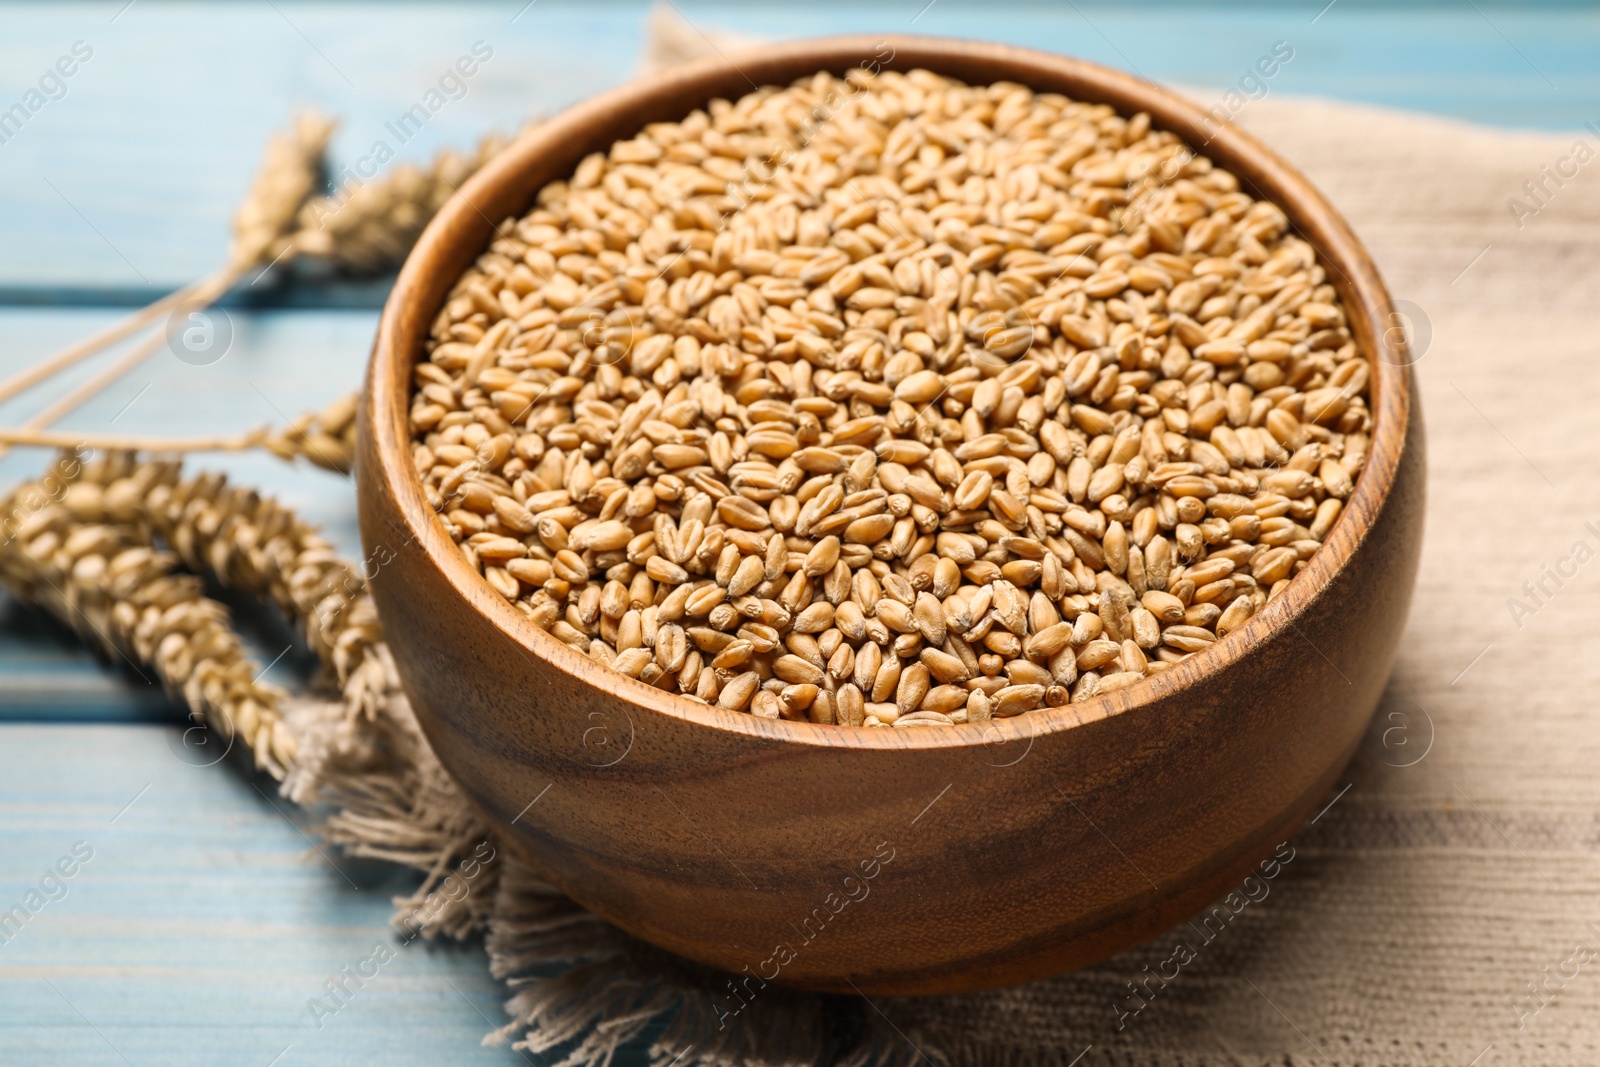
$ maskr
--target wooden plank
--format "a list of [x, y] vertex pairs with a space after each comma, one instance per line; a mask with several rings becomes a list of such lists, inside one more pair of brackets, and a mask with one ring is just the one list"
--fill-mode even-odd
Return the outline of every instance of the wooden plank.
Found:
[[[251, 777], [230, 763], [196, 767], [175, 755], [177, 730], [146, 726], [44, 727], [0, 725], [0, 913], [21, 906], [26, 916], [0, 928], [0, 1064], [69, 1063], [110, 1067], [219, 1064], [291, 1067], [308, 1064], [431, 1063], [503, 1065], [533, 1061], [509, 1049], [479, 1047], [481, 1036], [505, 1021], [500, 1005], [504, 989], [488, 978], [481, 946], [405, 943], [387, 926], [390, 895], [407, 890], [414, 880], [390, 867], [319, 855], [265, 779]], [[307, 1002], [322, 994], [324, 980], [368, 959], [380, 944], [394, 955], [335, 1014], [313, 1013]], [[65, 857], [71, 878], [43, 879]]]
[[[557, 109], [625, 78], [640, 44], [640, 7], [632, 5], [591, 13], [582, 8], [535, 9], [512, 25], [506, 6], [409, 5], [382, 12], [359, 4], [329, 7], [258, 3], [214, 8], [136, 4], [112, 22], [123, 1], [62, 9], [51, 4], [8, 10], [0, 51], [0, 100], [14, 101], [78, 39], [95, 52], [69, 82], [66, 96], [43, 106], [0, 152], [0, 197], [12, 207], [0, 225], [4, 283], [172, 287], [215, 267], [225, 251], [228, 217], [246, 187], [269, 131], [283, 126], [294, 108], [312, 103], [344, 121], [334, 149], [341, 164], [353, 164], [382, 138], [409, 160], [423, 160], [443, 146], [470, 145], [490, 129], [514, 130], [533, 114]], [[403, 146], [384, 126], [415, 105], [479, 39], [494, 51], [459, 99], [450, 100]]]
[[[469, 144], [488, 129], [514, 130], [529, 116], [551, 112], [631, 76], [641, 46], [645, 0], [596, 5], [567, 0], [520, 4], [406, 5], [380, 11], [366, 4], [239, 3], [222, 6], [167, 6], [111, 3], [8, 5], [0, 49], [0, 107], [10, 107], [79, 39], [94, 51], [59, 99], [46, 102], [0, 150], [0, 286], [49, 293], [88, 285], [154, 294], [210, 271], [224, 255], [228, 218], [260, 156], [264, 139], [297, 106], [313, 102], [344, 121], [333, 150], [337, 168], [354, 164], [379, 140], [387, 140], [402, 159], [421, 160], [441, 146]], [[1297, 56], [1269, 85], [1269, 92], [1323, 95], [1419, 109], [1482, 122], [1577, 130], [1600, 91], [1600, 24], [1585, 5], [1382, 5], [1343, 0], [1312, 21], [1320, 5], [992, 4], [961, 0], [881, 0], [797, 7], [720, 0], [677, 5], [697, 27], [726, 27], [771, 38], [844, 32], [917, 32], [1000, 40], [1081, 55], [1170, 83], [1219, 88], [1235, 84], [1276, 39], [1290, 42]], [[403, 146], [387, 128], [480, 39], [493, 51], [460, 98], [447, 103]]]

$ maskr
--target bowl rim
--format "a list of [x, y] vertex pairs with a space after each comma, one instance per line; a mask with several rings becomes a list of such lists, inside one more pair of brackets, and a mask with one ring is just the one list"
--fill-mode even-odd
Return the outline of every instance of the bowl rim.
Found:
[[[526, 655], [597, 690], [618, 696], [621, 705], [741, 736], [837, 748], [889, 749], [960, 748], [1009, 743], [1129, 714], [1183, 693], [1242, 660], [1255, 645], [1286, 630], [1320, 597], [1369, 533], [1394, 483], [1413, 417], [1409, 350], [1402, 332], [1390, 328], [1393, 305], [1379, 272], [1346, 221], [1297, 170], [1229, 121], [1211, 130], [1203, 107], [1143, 79], [1093, 62], [1031, 49], [957, 39], [900, 35], [854, 35], [783, 42], [698, 61], [638, 79], [582, 102], [522, 134], [459, 188], [430, 222], [407, 258], [383, 308], [362, 397], [376, 470], [360, 470], [360, 478], [376, 477], [393, 496], [408, 541], [415, 541], [451, 587]], [[1025, 80], [1029, 72], [1076, 84], [1074, 99], [1111, 104], [1123, 116], [1148, 110], [1154, 126], [1177, 133], [1188, 147], [1239, 177], [1242, 187], [1282, 209], [1298, 234], [1312, 245], [1349, 313], [1350, 328], [1371, 369], [1369, 389], [1373, 423], [1366, 462], [1335, 524], [1301, 573], [1245, 625], [1165, 672], [1084, 702], [941, 729], [879, 729], [762, 719], [669, 693], [600, 665], [533, 624], [470, 566], [428, 502], [412, 460], [409, 415], [412, 374], [428, 329], [444, 299], [422, 301], [436, 264], [472, 245], [472, 258], [488, 245], [495, 224], [476, 205], [503, 187], [513, 187], [542, 153], [571, 151], [562, 143], [592, 124], [636, 131], [628, 119], [665, 95], [696, 94], [701, 103], [730, 94], [716, 88], [755, 70], [762, 85], [789, 83], [814, 71], [842, 72], [886, 45], [898, 70], [924, 67], [977, 85], [984, 82], [968, 73], [990, 68], [989, 82]], [[798, 74], [766, 76], [766, 71], [792, 69]], [[529, 188], [522, 210], [532, 203], [537, 189]]]

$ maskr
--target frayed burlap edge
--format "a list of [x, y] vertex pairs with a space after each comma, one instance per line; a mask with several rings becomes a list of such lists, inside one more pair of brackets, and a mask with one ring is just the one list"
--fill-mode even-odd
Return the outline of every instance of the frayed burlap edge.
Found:
[[402, 864], [423, 871], [423, 881], [411, 895], [396, 898], [393, 927], [422, 936], [461, 939], [483, 933], [492, 976], [509, 984], [508, 1023], [484, 1039], [540, 1054], [554, 1067], [606, 1067], [624, 1046], [650, 1035], [649, 1060], [663, 1067], [893, 1067], [924, 1058], [890, 1023], [861, 1001], [766, 986], [745, 1001], [732, 994], [730, 977], [653, 948], [594, 916], [538, 878], [491, 834], [430, 750], [405, 697], [396, 688], [373, 720], [351, 722], [340, 702], [299, 699], [286, 708], [286, 719], [299, 744], [299, 762], [282, 789], [296, 803], [325, 812], [320, 828], [325, 838], [349, 854]]
[[624, 1047], [649, 1035], [649, 1062], [662, 1067], [898, 1067], [936, 1054], [924, 1047], [922, 1053], [863, 1001], [767, 986], [745, 1001], [732, 994], [730, 977], [651, 947], [602, 921], [538, 878], [488, 830], [430, 749], [403, 694], [395, 687], [372, 720], [351, 720], [340, 701], [303, 698], [289, 702], [285, 718], [298, 743], [299, 763], [282, 785], [285, 796], [322, 814], [321, 833], [348, 854], [398, 863], [424, 872], [415, 892], [396, 899], [392, 927], [421, 937], [462, 939], [483, 933], [491, 973], [513, 991], [505, 1006], [511, 1020], [484, 1040], [538, 1053], [552, 1067], [607, 1067]]

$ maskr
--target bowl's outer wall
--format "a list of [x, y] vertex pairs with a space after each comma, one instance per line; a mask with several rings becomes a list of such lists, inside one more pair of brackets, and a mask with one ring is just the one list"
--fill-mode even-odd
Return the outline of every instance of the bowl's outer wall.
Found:
[[[567, 173], [579, 158], [652, 120], [679, 116], [713, 96], [736, 96], [756, 81], [779, 84], [819, 69], [845, 70], [881, 53], [870, 39], [778, 46], [733, 67], [706, 64], [652, 83], [649, 100], [614, 93], [581, 107], [517, 144], [456, 196], [409, 260], [383, 317], [360, 421], [359, 494], [363, 542], [383, 564], [371, 584], [402, 679], [437, 754], [490, 821], [542, 875], [596, 913], [652, 943], [728, 970], [819, 989], [903, 994], [952, 992], [1022, 981], [1094, 962], [1172, 927], [1227, 891], [1316, 808], [1359, 743], [1394, 662], [1415, 577], [1423, 512], [1423, 433], [1408, 370], [1383, 333], [1388, 299], [1374, 269], [1337, 215], [1285, 166], [1228, 130], [1207, 151], [1284, 207], [1329, 262], [1365, 351], [1387, 354], [1373, 363], [1379, 432], [1348, 510], [1307, 572], [1236, 638], [1147, 684], [1082, 705], [956, 730], [867, 731], [770, 722], [687, 706], [601, 669], [533, 628], [468, 568], [423, 500], [410, 468], [405, 419], [411, 366], [447, 288], [488, 240], [488, 221], [523, 211], [542, 183]], [[895, 38], [893, 69], [924, 66], [972, 81], [1009, 80], [1153, 113], [1157, 122], [1199, 143], [1198, 111], [1143, 83], [1086, 63], [1007, 48]]]

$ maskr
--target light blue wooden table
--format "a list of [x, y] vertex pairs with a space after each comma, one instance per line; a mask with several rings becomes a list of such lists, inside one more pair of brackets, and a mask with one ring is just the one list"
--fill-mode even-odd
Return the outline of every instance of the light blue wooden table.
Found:
[[[174, 708], [125, 668], [91, 658], [57, 625], [0, 597], [0, 912], [23, 900], [61, 860], [73, 877], [43, 884], [50, 901], [0, 944], [0, 1065], [226, 1065], [516, 1063], [532, 1058], [477, 1043], [503, 1017], [479, 947], [406, 945], [339, 1015], [316, 1022], [306, 1005], [329, 976], [391, 942], [387, 898], [407, 885], [403, 874], [320, 852], [270, 786], [230, 765], [196, 766], [177, 743]], [[643, 4], [513, 0], [492, 4], [174, 4], [15, 4], [0, 8], [0, 111], [17, 101], [76, 43], [93, 52], [48, 102], [0, 143], [0, 376], [215, 267], [225, 246], [228, 216], [253, 171], [265, 138], [297, 106], [314, 103], [344, 120], [333, 155], [348, 164], [477, 40], [494, 49], [481, 71], [403, 150], [412, 159], [554, 110], [627, 78], [642, 46]], [[913, 32], [1003, 40], [1086, 56], [1157, 80], [1222, 89], [1280, 39], [1297, 52], [1270, 92], [1346, 98], [1509, 126], [1574, 129], [1600, 115], [1600, 17], [1589, 4], [1381, 4], [1353, 0], [1183, 5], [877, 0], [790, 5], [684, 2], [678, 7], [693, 24], [771, 37], [847, 32]], [[277, 421], [346, 393], [359, 378], [384, 285], [288, 291], [265, 282], [228, 305], [237, 338], [223, 361], [195, 368], [162, 352], [64, 424], [85, 431], [217, 433]], [[279, 493], [352, 552], [357, 542], [347, 481], [253, 456], [204, 461]], [[94, 369], [93, 364], [0, 407], [0, 425], [16, 424]], [[289, 643], [282, 627], [254, 618], [250, 636], [266, 663]], [[39, 453], [0, 459], [0, 485], [38, 468]], [[268, 675], [292, 685], [308, 665], [291, 652]]]

